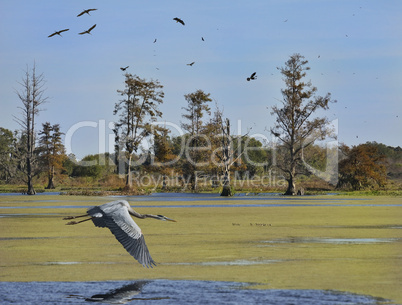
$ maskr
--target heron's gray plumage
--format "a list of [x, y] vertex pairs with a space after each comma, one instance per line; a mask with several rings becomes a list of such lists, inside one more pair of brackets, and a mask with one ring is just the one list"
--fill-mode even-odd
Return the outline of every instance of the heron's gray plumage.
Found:
[[119, 200], [96, 206], [88, 209], [86, 215], [73, 216], [69, 216], [62, 219], [67, 220], [82, 218], [87, 218], [79, 221], [74, 220], [67, 223], [67, 225], [74, 225], [91, 220], [96, 227], [109, 228], [112, 233], [128, 252], [131, 255], [140, 263], [145, 267], [152, 267], [157, 265], [152, 258], [146, 245], [144, 237], [140, 229], [131, 216], [133, 216], [141, 219], [150, 218], [165, 221], [177, 222], [175, 220], [161, 215], [145, 214], [141, 214], [132, 209], [127, 201], [123, 200]]
[[129, 205], [127, 201], [122, 200], [118, 201], [115, 201], [91, 208], [87, 211], [88, 215], [92, 216], [92, 220], [95, 226], [100, 227], [108, 227], [118, 241], [122, 244], [129, 254], [133, 256], [136, 260], [144, 266], [152, 268], [156, 264], [152, 258], [146, 245], [144, 237], [139, 227], [132, 218], [129, 213]]

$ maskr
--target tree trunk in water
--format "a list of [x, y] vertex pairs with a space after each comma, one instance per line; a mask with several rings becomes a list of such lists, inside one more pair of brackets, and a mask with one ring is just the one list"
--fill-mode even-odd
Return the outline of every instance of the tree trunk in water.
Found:
[[36, 194], [36, 190], [35, 192], [32, 182], [32, 179], [29, 179], [28, 182], [28, 186], [27, 195], [34, 195]]
[[30, 140], [28, 140], [28, 147], [27, 166], [27, 188], [28, 186], [27, 193], [29, 195], [35, 195], [36, 193], [36, 191], [34, 189], [32, 181], [33, 177], [32, 176], [32, 172], [31, 155], [31, 151]]
[[50, 172], [49, 171], [48, 180], [48, 184], [46, 188], [47, 189], [55, 189], [54, 182], [53, 183], [54, 173], [54, 166], [52, 166], [52, 168]]
[[[296, 189], [294, 180], [296, 175], [296, 167], [295, 154], [293, 144], [292, 145], [292, 147], [290, 155], [291, 157], [291, 167], [289, 173], [289, 179], [287, 179], [288, 185], [288, 187], [284, 195], [292, 196], [296, 194]], [[292, 139], [292, 144], [294, 142]]]
[[233, 196], [230, 186], [226, 186], [224, 185], [221, 193], [220, 196]]
[[55, 188], [53, 180], [53, 176], [49, 176], [48, 180], [48, 184], [46, 188], [47, 189], [55, 189]]
[[126, 172], [126, 184], [125, 188], [131, 190], [132, 188], [132, 181], [131, 164], [132, 156], [130, 153], [128, 160], [128, 162]]
[[225, 169], [225, 173], [224, 178], [223, 188], [220, 196], [231, 196], [233, 195], [231, 190], [230, 183], [230, 176], [228, 170], [229, 169]]
[[32, 181], [32, 177], [31, 162], [29, 156], [27, 159], [27, 181], [28, 179], [27, 185], [28, 189], [27, 191], [27, 195], [34, 195], [36, 194], [36, 190], [35, 192]]
[[32, 174], [32, 168], [33, 144], [32, 138], [33, 136], [31, 128], [31, 114], [29, 111], [27, 119], [27, 153], [26, 157], [27, 165], [27, 194], [30, 195], [35, 195], [36, 193], [33, 186], [32, 179], [33, 179]]
[[191, 173], [190, 179], [191, 189], [193, 193], [196, 193], [198, 190], [197, 179], [197, 175], [195, 171], [192, 175]]
[[288, 183], [288, 187], [285, 193], [284, 194], [284, 195], [288, 195], [291, 196], [295, 195], [296, 191], [295, 192], [296, 187], [295, 189], [295, 184], [293, 178], [294, 177], [290, 177], [287, 181]]
[[55, 189], [54, 183], [53, 182], [53, 178], [51, 178], [50, 180], [49, 178], [48, 184], [46, 188], [47, 189]]
[[162, 190], [164, 190], [164, 192], [167, 188], [166, 179], [166, 175], [163, 175]]

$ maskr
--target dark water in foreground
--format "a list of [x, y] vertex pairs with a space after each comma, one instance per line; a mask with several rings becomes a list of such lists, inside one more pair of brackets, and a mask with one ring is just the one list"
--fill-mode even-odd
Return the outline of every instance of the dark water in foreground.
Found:
[[280, 305], [293, 304], [329, 305], [356, 304], [366, 305], [383, 304], [393, 304], [389, 301], [368, 296], [325, 290], [265, 290], [247, 289], [253, 285], [244, 283], [205, 281], [187, 281], [154, 280], [146, 281], [74, 282], [0, 282], [0, 304], [86, 304], [96, 302], [100, 302], [104, 304], [226, 304], [276, 304]]

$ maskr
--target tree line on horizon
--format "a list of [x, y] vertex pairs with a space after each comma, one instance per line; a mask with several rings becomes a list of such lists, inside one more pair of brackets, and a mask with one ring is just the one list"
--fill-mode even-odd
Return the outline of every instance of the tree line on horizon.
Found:
[[[73, 155], [68, 156], [64, 154], [64, 148], [60, 140], [61, 134], [56, 125], [55, 133], [49, 132], [52, 125], [47, 122], [43, 126], [38, 144], [35, 150], [35, 160], [32, 174], [34, 181], [41, 182], [46, 190], [65, 185], [67, 180], [89, 179], [94, 184], [98, 181], [116, 181], [116, 177], [126, 177], [119, 174], [115, 153], [109, 153], [88, 155], [78, 162]], [[198, 177], [193, 182], [185, 172], [190, 171], [188, 162], [182, 157], [172, 164], [165, 166], [171, 160], [176, 159], [180, 156], [181, 142], [189, 140], [189, 134], [181, 137], [163, 137], [164, 141], [155, 140], [153, 149], [133, 156], [133, 163], [131, 169], [137, 176], [132, 180], [138, 182], [138, 177], [149, 175], [153, 176], [154, 181], [160, 183], [159, 190], [177, 190], [184, 189], [194, 192], [204, 189], [199, 185], [198, 181], [204, 181], [207, 176], [211, 189], [223, 189], [224, 181], [224, 169], [216, 166], [211, 162], [198, 167]], [[402, 148], [388, 146], [373, 141], [362, 144], [350, 147], [342, 144], [339, 148], [339, 182], [331, 188], [351, 190], [374, 189], [380, 189], [386, 187], [388, 181], [402, 181]], [[26, 184], [25, 135], [0, 127], [0, 184], [17, 185]], [[272, 160], [273, 153], [272, 147], [266, 146], [257, 139], [237, 136], [232, 138], [235, 144], [246, 145], [252, 149], [247, 159], [242, 155], [232, 166], [231, 175], [232, 179], [245, 180], [265, 176], [275, 170]], [[313, 145], [308, 150], [305, 157], [311, 165], [318, 169], [325, 170], [326, 148], [319, 145]], [[167, 179], [179, 178], [180, 187], [172, 187]], [[300, 175], [307, 178], [315, 175], [305, 169]], [[210, 159], [208, 154], [200, 154], [200, 161]], [[120, 178], [121, 189], [126, 189], [125, 179]], [[138, 183], [134, 183], [133, 188], [139, 187]], [[332, 187], [327, 183], [323, 182], [326, 187]], [[238, 149], [234, 154], [238, 158]], [[275, 173], [280, 176], [279, 171]]]
[[[328, 150], [315, 143], [326, 138], [336, 138], [327, 118], [316, 114], [317, 110], [328, 110], [331, 103], [336, 102], [328, 92], [324, 97], [317, 95], [317, 88], [304, 79], [308, 70], [307, 61], [299, 54], [293, 54], [283, 67], [278, 68], [284, 77], [285, 88], [281, 90], [283, 98], [280, 105], [271, 107], [271, 113], [275, 118], [275, 123], [270, 131], [276, 140], [275, 148], [247, 135], [233, 136], [230, 130], [230, 121], [218, 107], [212, 112], [209, 104], [213, 101], [210, 94], [200, 90], [184, 95], [187, 105], [183, 108], [181, 127], [186, 133], [181, 136], [171, 136], [168, 128], [152, 124], [163, 115], [158, 107], [164, 100], [163, 86], [156, 80], [147, 80], [126, 72], [123, 90], [116, 90], [121, 98], [115, 105], [113, 112], [117, 119], [114, 126], [115, 144], [114, 152], [106, 155], [89, 155], [78, 162], [71, 156], [66, 156], [62, 140], [62, 133], [59, 124], [44, 123], [38, 132], [35, 128], [35, 119], [40, 110], [39, 106], [48, 100], [44, 96], [43, 75], [37, 75], [35, 65], [32, 71], [27, 70], [20, 84], [22, 88], [17, 93], [22, 105], [20, 115], [15, 117], [22, 130], [13, 132], [0, 126], [0, 181], [4, 184], [27, 184], [27, 194], [36, 194], [32, 182], [39, 177], [47, 176], [47, 189], [54, 189], [56, 176], [104, 178], [113, 175], [124, 177], [124, 189], [129, 191], [136, 187], [133, 183], [133, 172], [162, 176], [162, 188], [166, 187], [166, 177], [173, 172], [194, 192], [199, 191], [198, 181], [201, 176], [213, 177], [211, 184], [221, 187], [221, 196], [232, 196], [232, 180], [236, 171], [236, 178], [248, 178], [274, 170], [287, 183], [285, 195], [296, 195], [297, 175], [310, 176], [314, 170], [328, 171]], [[338, 157], [331, 166], [338, 170], [322, 178], [335, 187], [355, 190], [369, 188], [385, 188], [388, 178], [402, 179], [402, 149], [389, 147], [373, 142], [350, 147], [343, 144], [333, 149]], [[141, 143], [145, 138], [152, 138], [153, 146], [147, 150], [142, 150]]]

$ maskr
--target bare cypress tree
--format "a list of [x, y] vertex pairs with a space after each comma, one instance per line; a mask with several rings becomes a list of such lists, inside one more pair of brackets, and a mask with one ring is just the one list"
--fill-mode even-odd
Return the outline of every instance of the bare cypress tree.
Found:
[[35, 174], [36, 158], [34, 153], [35, 149], [35, 117], [40, 113], [40, 105], [46, 102], [47, 98], [43, 96], [44, 92], [44, 87], [45, 82], [43, 74], [36, 74], [36, 65], [35, 62], [31, 72], [27, 65], [27, 68], [21, 82], [19, 82], [22, 88], [21, 90], [16, 92], [23, 105], [18, 107], [21, 111], [21, 117], [14, 117], [21, 127], [22, 129], [22, 133], [26, 135], [26, 150], [24, 153], [24, 157], [26, 160], [26, 166], [24, 169], [25, 182], [27, 183], [27, 194], [32, 195], [36, 194], [33, 185], [33, 178]]
[[231, 189], [230, 180], [230, 168], [233, 163], [233, 150], [231, 137], [230, 130], [230, 122], [227, 117], [224, 123], [221, 117], [221, 122], [222, 134], [221, 143], [223, 150], [223, 158], [222, 158], [224, 169], [224, 176], [223, 185], [222, 189], [221, 196], [233, 196]]
[[[223, 177], [222, 190], [220, 196], [233, 196], [231, 185], [231, 167], [239, 160], [240, 160], [245, 151], [245, 147], [241, 147], [242, 140], [248, 136], [248, 133], [242, 136], [238, 137], [238, 141], [235, 145], [231, 134], [230, 123], [229, 118], [223, 119], [223, 111], [219, 110], [218, 106], [214, 114], [215, 116], [214, 123], [220, 132], [220, 134], [216, 137], [220, 140], [219, 143], [219, 148], [215, 152], [214, 157], [218, 158], [220, 162], [219, 164], [222, 168], [223, 173]], [[238, 152], [236, 157], [234, 151]]]
[[285, 195], [294, 195], [296, 191], [295, 188], [295, 177], [302, 171], [301, 167], [302, 161], [302, 149], [312, 144], [316, 139], [323, 139], [332, 131], [327, 127], [330, 121], [325, 117], [313, 117], [317, 110], [329, 110], [329, 103], [337, 101], [331, 101], [331, 94], [329, 93], [324, 97], [316, 96], [317, 87], [312, 86], [310, 81], [304, 83], [303, 79], [310, 68], [306, 66], [308, 62], [301, 54], [293, 54], [285, 64], [285, 67], [278, 68], [284, 76], [286, 88], [281, 90], [283, 98], [282, 103], [282, 107], [274, 106], [271, 113], [276, 116], [276, 122], [271, 132], [280, 142], [282, 150], [277, 155], [277, 166], [285, 175], [288, 185]]

